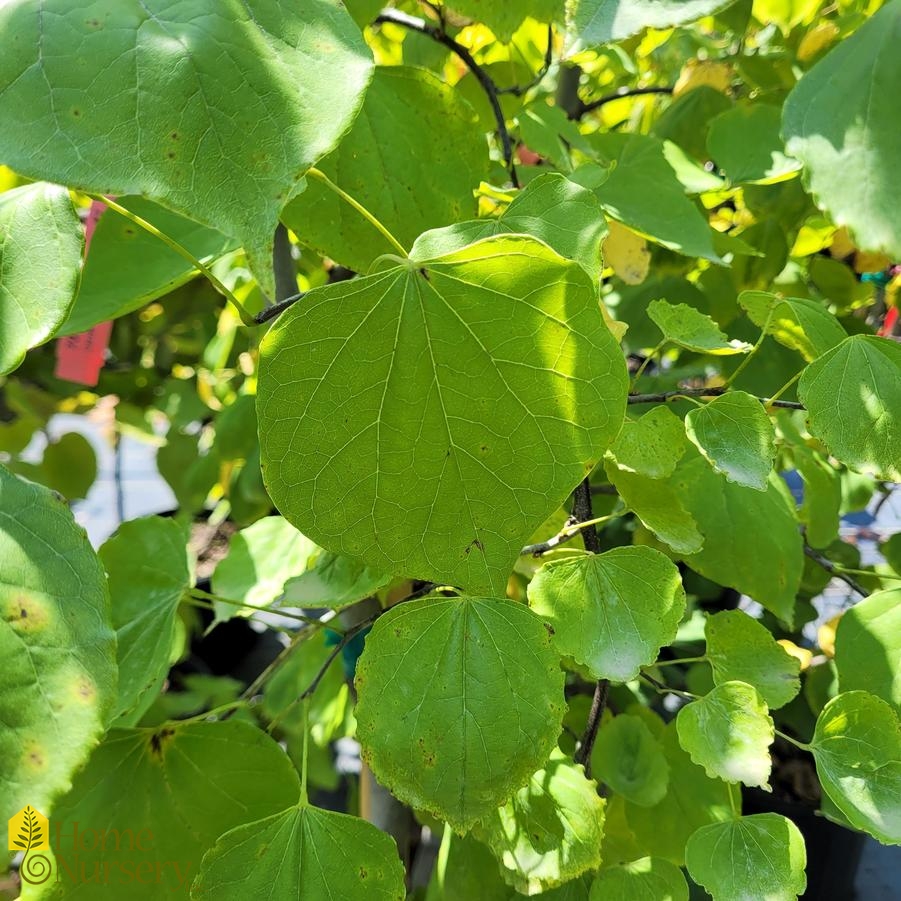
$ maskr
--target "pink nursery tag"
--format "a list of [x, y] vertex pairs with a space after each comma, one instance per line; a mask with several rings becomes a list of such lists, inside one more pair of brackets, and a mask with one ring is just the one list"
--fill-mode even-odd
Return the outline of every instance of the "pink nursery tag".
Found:
[[[55, 373], [56, 377], [88, 386], [95, 386], [98, 381], [112, 329], [112, 321], [98, 324], [86, 332], [58, 339], [56, 343], [56, 362]], [[85, 225], [85, 255], [87, 255], [96, 225], [100, 217], [106, 209], [106, 205], [99, 201], [93, 201]]]

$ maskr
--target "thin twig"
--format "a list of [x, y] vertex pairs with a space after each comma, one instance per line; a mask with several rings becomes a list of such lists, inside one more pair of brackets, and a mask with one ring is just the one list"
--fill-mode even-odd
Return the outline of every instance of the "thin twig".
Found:
[[840, 570], [833, 562], [805, 543], [804, 548], [805, 555], [815, 562], [832, 576], [844, 582], [854, 591], [864, 597], [869, 596], [870, 592], [866, 591], [859, 583], [850, 576]]
[[674, 87], [664, 86], [662, 87], [642, 87], [637, 88], [621, 87], [588, 103], [581, 102], [570, 118], [577, 119], [609, 103], [623, 98], [655, 94], [664, 95], [671, 95]]
[[[609, 680], [600, 678], [596, 683], [591, 707], [584, 732], [574, 756], [575, 762], [583, 765], [586, 778], [591, 778], [591, 755], [606, 704], [609, 690]], [[590, 481], [587, 476], [577, 487], [573, 493], [572, 515], [578, 524], [586, 525], [594, 522]], [[586, 551], [593, 554], [600, 553], [602, 549], [600, 539], [594, 524], [581, 532]]]
[[609, 680], [601, 679], [596, 683], [588, 719], [585, 731], [579, 742], [579, 745], [574, 755], [574, 762], [583, 765], [585, 777], [591, 779], [591, 757], [601, 720], [606, 707], [609, 690]]
[[673, 688], [641, 671], [640, 677], [653, 686], [659, 692], [673, 694], [690, 701], [696, 700], [698, 696], [692, 693]]
[[520, 186], [513, 159], [512, 143], [503, 111], [500, 105], [498, 88], [486, 71], [477, 63], [468, 49], [448, 35], [442, 27], [429, 24], [424, 20], [393, 9], [385, 9], [374, 19], [374, 24], [394, 24], [427, 36], [451, 50], [462, 60], [480, 84], [487, 97], [495, 119], [499, 138], [501, 142], [504, 161], [514, 187]]
[[[704, 387], [702, 388], [684, 388], [662, 392], [642, 394], [630, 394], [627, 399], [628, 404], [639, 404], [664, 403], [682, 398], [701, 397], [718, 397], [727, 393], [728, 389], [724, 387]], [[806, 409], [803, 404], [797, 402], [777, 400], [762, 397], [758, 397], [759, 401], [766, 406], [795, 410], [802, 410]]]
[[258, 324], [263, 324], [275, 318], [305, 296], [305, 292], [300, 292], [271, 305], [258, 313], [254, 317], [254, 321]]
[[526, 92], [535, 87], [541, 82], [549, 70], [552, 61], [553, 41], [553, 29], [552, 25], [548, 25], [547, 40], [547, 47], [542, 65], [540, 69], [529, 82], [523, 85], [517, 85], [506, 87], [498, 87], [496, 90], [499, 95], [509, 94], [519, 97], [523, 96]]

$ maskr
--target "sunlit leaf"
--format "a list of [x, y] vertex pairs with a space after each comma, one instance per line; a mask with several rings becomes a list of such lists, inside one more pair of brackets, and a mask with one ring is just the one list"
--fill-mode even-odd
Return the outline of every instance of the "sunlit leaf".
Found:
[[274, 233], [281, 208], [300, 189], [305, 170], [333, 148], [356, 114], [371, 73], [371, 60], [359, 31], [347, 13], [331, 0], [315, 0], [288, 7], [270, 0], [170, 3], [130, 0], [86, 9], [64, 0], [51, 0], [39, 8], [27, 0], [14, 0], [0, 7], [0, 33], [15, 37], [0, 60], [0, 119], [18, 124], [0, 133], [0, 158], [18, 172], [99, 193], [142, 195], [237, 238], [246, 248], [265, 293], [273, 294], [271, 258]]
[[528, 588], [530, 606], [554, 628], [553, 641], [562, 656], [570, 657], [587, 669], [595, 679], [605, 678], [617, 682], [626, 682], [636, 677], [641, 667], [655, 662], [660, 649], [673, 641], [685, 608], [685, 596], [678, 569], [665, 555], [650, 547], [618, 547], [606, 553], [549, 562], [538, 571]]
[[774, 725], [765, 702], [754, 687], [742, 682], [730, 681], [719, 684], [705, 696], [686, 705], [680, 710], [676, 719], [680, 743], [689, 754], [694, 762], [704, 767], [708, 775], [730, 782], [739, 782], [769, 790], [769, 776], [772, 764], [768, 750], [774, 739]]
[[447, 256], [314, 291], [279, 319], [263, 343], [258, 403], [264, 479], [280, 512], [319, 545], [358, 559], [377, 570], [503, 594], [509, 572], [523, 544], [595, 464], [621, 425], [625, 405], [626, 371], [620, 348], [604, 323], [589, 276], [532, 238], [497, 236]]
[[805, 869], [807, 860], [803, 835], [792, 821], [776, 813], [766, 813], [738, 818], [732, 821], [704, 826], [691, 836], [686, 849], [686, 865], [691, 877], [708, 891], [715, 901], [749, 901], [766, 897], [769, 901], [793, 901], [804, 892], [806, 885]]
[[825, 706], [819, 716], [811, 748], [816, 762], [817, 772], [824, 789], [836, 806], [854, 827], [866, 831], [885, 844], [901, 844], [901, 726], [893, 706], [866, 691], [850, 691], [838, 695]]

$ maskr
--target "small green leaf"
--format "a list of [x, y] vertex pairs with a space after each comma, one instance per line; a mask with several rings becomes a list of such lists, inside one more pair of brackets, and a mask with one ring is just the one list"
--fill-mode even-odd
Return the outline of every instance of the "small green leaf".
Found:
[[[77, 292], [83, 247], [83, 231], [67, 190], [55, 185], [39, 183], [13, 189], [0, 195], [0, 333], [4, 337], [0, 346], [0, 376], [18, 367], [28, 350], [45, 342], [56, 334], [69, 314]], [[20, 147], [30, 143], [19, 141]]]
[[103, 732], [116, 696], [115, 636], [110, 620], [109, 598], [103, 571], [83, 529], [77, 526], [67, 505], [48, 489], [16, 477], [0, 465], [0, 558], [3, 572], [0, 588], [0, 720], [4, 725], [0, 732], [0, 819], [7, 820], [28, 803], [44, 811], [70, 784], [70, 779]]
[[[53, 809], [54, 832], [62, 838], [53, 844], [53, 879], [25, 895], [28, 901], [122, 901], [157, 901], [162, 897], [185, 899], [205, 851], [224, 833], [244, 823], [272, 815], [300, 793], [299, 780], [291, 762], [275, 741], [253, 725], [235, 719], [223, 722], [168, 723], [155, 729], [112, 729], [76, 777], [71, 791]], [[109, 881], [78, 879], [83, 865], [87, 874], [110, 872]], [[143, 873], [143, 879], [126, 879], [128, 874]]]
[[676, 722], [670, 722], [664, 731], [661, 742], [669, 769], [668, 787], [664, 798], [652, 807], [642, 807], [628, 802], [626, 806], [627, 821], [640, 847], [655, 857], [663, 857], [680, 867], [684, 862], [685, 843], [695, 830], [704, 825], [732, 819], [740, 801], [737, 788], [717, 779], [709, 779], [702, 767], [695, 765], [679, 744]]
[[600, 871], [594, 879], [588, 901], [681, 901], [689, 901], [689, 889], [680, 868], [662, 858], [644, 857], [618, 866], [608, 867]]
[[686, 434], [716, 470], [726, 476], [727, 480], [761, 491], [767, 490], [776, 452], [774, 428], [770, 419], [759, 400], [743, 391], [732, 390], [700, 407], [693, 408], [687, 415], [685, 421]]
[[751, 183], [768, 184], [790, 178], [800, 167], [800, 163], [785, 154], [780, 134], [781, 112], [779, 108], [765, 103], [738, 105], [716, 117], [711, 123], [707, 139], [707, 146], [710, 156], [732, 184]]
[[496, 235], [513, 233], [530, 235], [546, 243], [563, 257], [578, 262], [595, 282], [601, 272], [601, 245], [608, 231], [607, 223], [597, 199], [591, 191], [574, 183], [559, 173], [545, 173], [532, 180], [513, 200], [499, 217], [462, 222], [423, 233], [415, 242], [412, 253], [416, 258], [427, 259], [453, 252], [484, 238]]
[[617, 0], [576, 0], [567, 6], [567, 55], [572, 55], [580, 51], [629, 37], [640, 32], [646, 27], [661, 28], [684, 24], [711, 14], [729, 5], [735, 0], [631, 0], [627, 4]]
[[750, 901], [765, 898], [769, 901], [794, 901], [806, 888], [806, 850], [802, 834], [791, 820], [774, 813], [763, 813], [701, 827], [689, 840], [686, 850], [686, 866], [693, 880], [703, 886], [716, 901]]
[[676, 719], [680, 743], [696, 764], [703, 766], [709, 776], [770, 790], [768, 780], [772, 765], [768, 748], [774, 740], [774, 725], [765, 702], [754, 687], [743, 682], [729, 681], [718, 685], [705, 696], [684, 706], [679, 712]]
[[867, 832], [884, 844], [901, 844], [901, 726], [896, 712], [889, 703], [865, 691], [850, 691], [838, 695], [824, 707], [818, 718], [811, 747], [822, 786], [834, 804], [854, 827]]
[[275, 897], [300, 901], [319, 901], [324, 898], [369, 899], [376, 901], [402, 901], [406, 896], [403, 868], [393, 839], [375, 826], [359, 818], [300, 804], [256, 822], [247, 822], [220, 836], [213, 847], [204, 854], [199, 874], [191, 887], [191, 898], [245, 901], [249, 898]]
[[633, 804], [649, 808], [661, 802], [666, 795], [670, 774], [669, 767], [661, 744], [641, 717], [629, 714], [620, 714], [602, 725], [599, 730], [592, 756], [592, 771], [613, 791]]
[[728, 338], [709, 316], [684, 303], [671, 304], [663, 300], [654, 300], [647, 306], [647, 314], [655, 323], [668, 341], [697, 352], [718, 355], [728, 355], [748, 352], [752, 346], [746, 342]]
[[704, 625], [707, 645], [706, 656], [712, 667], [714, 681], [718, 685], [731, 681], [745, 682], [753, 686], [771, 709], [778, 709], [793, 699], [800, 691], [800, 662], [779, 645], [767, 628], [742, 610], [726, 610], [709, 617]]
[[869, 17], [852, 36], [843, 39], [799, 81], [787, 98], [783, 112], [783, 132], [788, 152], [804, 164], [811, 192], [819, 205], [827, 210], [837, 225], [847, 225], [854, 231], [858, 245], [867, 250], [883, 250], [892, 257], [901, 257], [901, 215], [893, 193], [897, 180], [897, 160], [901, 155], [901, 132], [894, 127], [896, 86], [901, 82], [901, 60], [894, 47], [901, 19], [901, 2], [893, 0]]
[[600, 866], [601, 843], [604, 827], [605, 801], [598, 795], [596, 783], [585, 778], [583, 768], [575, 764], [558, 749], [554, 749], [548, 762], [503, 806], [480, 822], [473, 833], [491, 848], [500, 863], [502, 876], [523, 894], [535, 894], [564, 883]]
[[[261, 519], [231, 536], [227, 554], [218, 564], [212, 575], [211, 584], [213, 593], [227, 600], [242, 602], [251, 608], [266, 607], [282, 595], [286, 582], [304, 571], [318, 547], [279, 515]], [[252, 612], [230, 604], [214, 601], [215, 622], [225, 621], [236, 615], [248, 615]]]
[[685, 594], [678, 569], [665, 555], [651, 548], [636, 546], [616, 548], [606, 553], [549, 562], [542, 567], [528, 586], [529, 605], [554, 628], [553, 641], [561, 656], [570, 657], [587, 668], [593, 678], [624, 682], [634, 679], [642, 667], [654, 663], [661, 648], [672, 642], [685, 609]]
[[835, 663], [838, 669], [840, 687], [843, 692], [859, 689], [868, 691], [894, 705], [897, 711], [901, 713], [901, 588], [877, 592], [864, 599], [846, 611], [839, 621], [835, 637]]
[[901, 481], [901, 350], [901, 346], [889, 339], [866, 335], [856, 335], [846, 339], [811, 363], [803, 372], [797, 394], [808, 410], [810, 431], [823, 440], [833, 455], [850, 467], [892, 481]]
[[607, 475], [628, 508], [633, 511], [647, 528], [679, 554], [694, 554], [700, 551], [704, 544], [704, 539], [694, 518], [685, 507], [680, 496], [667, 481], [649, 478], [642, 474], [632, 473], [618, 469], [614, 463], [610, 462], [605, 467]]
[[[264, 0], [222, 0], [213, 7], [199, 0], [153, 8], [131, 0], [88, 12], [66, 0], [48, 0], [39, 11], [27, 0], [14, 0], [0, 6], [0, 33], [17, 38], [0, 60], [0, 120], [20, 123], [18, 128], [0, 132], [0, 158], [17, 172], [98, 193], [142, 195], [235, 237], [245, 248], [265, 293], [273, 295], [272, 255], [273, 237], [280, 212], [301, 185], [306, 170], [334, 147], [356, 114], [372, 71], [371, 56], [349, 14], [333, 0], [315, 0], [287, 7]], [[78, 77], [89, 59], [92, 76]], [[111, 147], [129, 148], [129, 153], [111, 153]]]
[[601, 316], [595, 287], [580, 268], [533, 239], [513, 236], [486, 239], [451, 255], [316, 290], [278, 319], [263, 341], [258, 402], [263, 470], [268, 490], [281, 513], [321, 546], [357, 559], [376, 570], [502, 594], [522, 545], [594, 466], [623, 423], [627, 377], [622, 352]]
[[[181, 256], [173, 251], [161, 240], [113, 211], [106, 211], [100, 218], [91, 239], [90, 252], [86, 258], [80, 287], [73, 307], [61, 330], [64, 335], [77, 334], [99, 323], [125, 315], [169, 293], [195, 276], [197, 271]], [[118, 197], [117, 203], [149, 222], [207, 264], [227, 252], [238, 248], [236, 240], [139, 197]]]
[[392, 577], [376, 572], [355, 559], [321, 550], [307, 571], [287, 581], [284, 586], [284, 593], [278, 604], [302, 606], [310, 609], [321, 608], [338, 609], [373, 595], [391, 582]]
[[589, 163], [578, 168], [571, 176], [574, 181], [594, 191], [602, 207], [609, 216], [665, 247], [688, 256], [720, 261], [713, 245], [713, 233], [706, 219], [687, 196], [666, 156], [663, 142], [646, 135], [609, 133], [593, 136], [592, 143], [596, 157], [604, 166]]
[[[507, 800], [546, 761], [556, 741], [564, 714], [563, 675], [546, 626], [526, 606], [509, 601], [466, 597], [432, 597], [394, 607], [376, 621], [357, 667], [357, 735], [363, 747], [363, 755], [378, 779], [402, 801], [446, 819], [459, 832], [467, 829]], [[510, 653], [525, 642], [528, 654]], [[417, 654], [409, 653], [415, 643]]]
[[687, 446], [685, 427], [682, 420], [664, 404], [655, 407], [635, 421], [627, 419], [609, 452], [620, 470], [642, 474], [653, 479], [665, 478], [672, 475]]
[[[473, 192], [486, 172], [488, 159], [485, 138], [475, 126], [475, 112], [455, 89], [424, 69], [392, 65], [377, 68], [358, 116], [336, 150], [320, 161], [319, 168], [387, 227], [403, 246], [409, 247], [421, 232], [475, 215], [476, 205]], [[323, 183], [311, 180], [306, 189], [286, 207], [282, 218], [305, 244], [354, 270], [365, 274], [378, 256], [397, 252], [379, 231]]]
[[122, 523], [114, 536], [101, 547], [99, 555], [108, 575], [111, 600], [112, 618], [118, 641], [119, 686], [114, 721], [119, 725], [133, 725], [152, 704], [168, 672], [176, 633], [176, 613], [182, 597], [193, 582], [188, 562], [185, 532], [176, 520], [153, 516]]
[[752, 322], [785, 346], [800, 353], [806, 361], [810, 362], [834, 347], [847, 337], [845, 330], [838, 321], [825, 307], [822, 302], [804, 298], [784, 298], [763, 291], [743, 291], [738, 298], [738, 302], [747, 312]]

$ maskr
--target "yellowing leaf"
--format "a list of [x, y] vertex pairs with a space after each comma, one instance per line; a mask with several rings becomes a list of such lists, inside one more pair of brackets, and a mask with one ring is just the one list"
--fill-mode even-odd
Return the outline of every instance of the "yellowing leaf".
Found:
[[820, 648], [826, 656], [833, 658], [835, 653], [835, 637], [837, 626], [843, 614], [839, 614], [820, 626], [817, 631], [817, 641]]
[[673, 93], [674, 99], [689, 91], [702, 86], [710, 87], [722, 93], [727, 93], [731, 84], [733, 76], [733, 70], [731, 64], [715, 61], [701, 61], [693, 58], [684, 66], [675, 85]]
[[851, 254], [856, 250], [856, 245], [851, 237], [847, 227], [842, 226], [835, 233], [829, 251], [831, 257], [835, 259], [843, 259]]
[[611, 219], [609, 223], [609, 233], [603, 244], [604, 261], [627, 285], [637, 285], [642, 283], [647, 276], [650, 266], [650, 253], [647, 242], [644, 238], [625, 226]]
[[797, 55], [799, 61], [807, 62], [817, 56], [820, 52], [833, 43], [839, 32], [838, 26], [833, 21], [827, 21], [819, 24], [806, 33], [798, 48]]
[[800, 662], [800, 667], [801, 671], [807, 670], [812, 660], [813, 656], [812, 652], [805, 648], [800, 647], [793, 642], [787, 639], [781, 639], [776, 642], [783, 647], [785, 651]]

